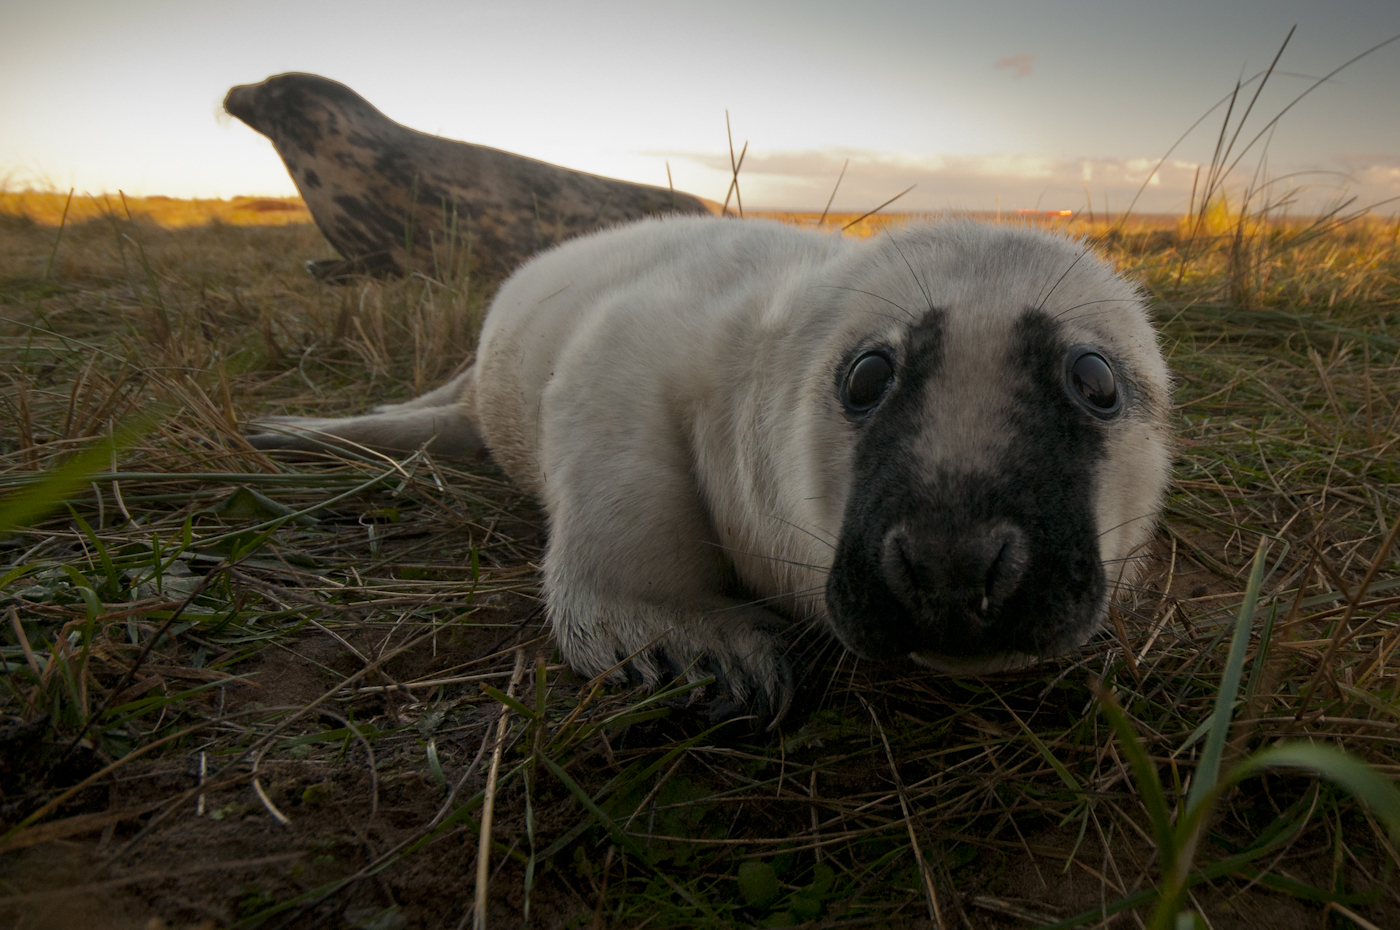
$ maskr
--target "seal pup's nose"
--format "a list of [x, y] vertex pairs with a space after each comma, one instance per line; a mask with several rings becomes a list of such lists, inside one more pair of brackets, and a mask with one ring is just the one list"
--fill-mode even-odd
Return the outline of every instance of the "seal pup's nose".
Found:
[[1029, 560], [1025, 533], [1012, 524], [997, 522], [962, 531], [942, 529], [933, 530], [899, 524], [885, 535], [880, 569], [887, 587], [917, 617], [933, 621], [957, 618], [985, 622], [1019, 587]]

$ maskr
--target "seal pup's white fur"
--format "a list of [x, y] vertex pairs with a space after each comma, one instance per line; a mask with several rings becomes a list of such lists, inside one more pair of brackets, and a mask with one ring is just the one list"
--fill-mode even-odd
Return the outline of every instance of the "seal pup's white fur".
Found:
[[[988, 668], [1073, 648], [1096, 629], [1115, 585], [1131, 578], [1135, 552], [1151, 534], [1169, 476], [1168, 374], [1139, 293], [1077, 241], [1039, 231], [956, 222], [908, 229], [863, 241], [764, 222], [676, 218], [640, 222], [572, 241], [532, 259], [502, 286], [485, 319], [475, 364], [448, 384], [418, 399], [348, 419], [266, 418], [252, 441], [261, 448], [314, 449], [341, 440], [390, 451], [429, 449], [463, 457], [486, 448], [517, 484], [543, 501], [551, 533], [543, 572], [548, 613], [566, 660], [584, 674], [599, 674], [631, 655], [628, 671], [650, 684], [677, 673], [717, 674], [733, 699], [782, 713], [790, 686], [787, 652], [805, 623], [818, 624], [862, 656], [907, 656], [945, 667]], [[1106, 363], [1116, 409], [1086, 390], [1077, 361], [1087, 353]], [[855, 376], [855, 366], [874, 355], [873, 375]]]

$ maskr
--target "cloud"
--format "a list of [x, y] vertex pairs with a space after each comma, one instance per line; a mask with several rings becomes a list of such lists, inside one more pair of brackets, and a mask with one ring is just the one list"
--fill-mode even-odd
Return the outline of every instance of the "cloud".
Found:
[[[864, 212], [912, 185], [918, 185], [890, 210], [923, 211], [1015, 209], [1121, 211], [1137, 198], [1135, 211], [1147, 213], [1184, 213], [1198, 175], [1196, 162], [1146, 157], [1060, 157], [1029, 153], [992, 153], [980, 155], [912, 155], [848, 148], [769, 152], [748, 151], [739, 179], [747, 209], [821, 210], [831, 195], [843, 165], [850, 159], [832, 208], [842, 212]], [[1280, 180], [1263, 194], [1275, 203], [1290, 201], [1290, 213], [1318, 213], [1340, 197], [1357, 196], [1357, 206], [1400, 196], [1400, 158], [1382, 155], [1336, 156], [1325, 164], [1288, 166], [1272, 163], [1271, 175]], [[701, 169], [705, 185], [691, 192], [722, 199], [729, 180], [729, 153], [657, 152], [677, 165], [682, 159]], [[1243, 173], [1225, 183], [1234, 195], [1251, 175]]]
[[[911, 185], [917, 185], [893, 210], [993, 209], [998, 202], [1006, 209], [1078, 209], [1086, 205], [1086, 187], [1091, 192], [1094, 210], [1103, 211], [1105, 195], [1112, 209], [1124, 209], [1145, 183], [1148, 188], [1136, 209], [1148, 211], [1185, 210], [1195, 166], [1184, 169], [1170, 164], [1154, 172], [1158, 161], [1147, 158], [1063, 158], [1031, 153], [992, 153], [975, 156], [895, 154], [845, 148], [784, 152], [749, 152], [739, 178], [746, 206], [819, 210], [830, 195], [845, 161], [850, 160], [832, 209], [863, 212]], [[728, 153], [668, 153], [671, 159], [685, 158], [728, 177]]]
[[1027, 77], [1032, 74], [1032, 62], [1036, 56], [1024, 53], [1020, 53], [1012, 56], [1004, 56], [995, 63], [994, 67], [998, 69], [1009, 69], [1013, 71], [1013, 77], [1017, 79]]
[[[1339, 174], [1329, 176], [1325, 168], [1319, 171], [1316, 183], [1318, 187], [1331, 189], [1333, 199], [1345, 194], [1357, 194], [1360, 203], [1375, 203], [1400, 198], [1400, 159], [1392, 155], [1376, 154], [1337, 155], [1332, 166], [1327, 166]], [[1394, 203], [1387, 205], [1387, 212], [1394, 212]]]

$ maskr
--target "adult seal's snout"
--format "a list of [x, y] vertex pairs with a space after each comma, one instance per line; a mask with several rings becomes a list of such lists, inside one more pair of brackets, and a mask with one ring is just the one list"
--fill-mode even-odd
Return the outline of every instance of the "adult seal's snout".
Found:
[[223, 106], [226, 112], [253, 128], [258, 129], [255, 113], [255, 103], [257, 87], [253, 85], [237, 85], [230, 89], [223, 102]]
[[999, 523], [956, 534], [937, 528], [894, 527], [885, 537], [880, 567], [886, 585], [914, 617], [933, 622], [964, 622], [973, 627], [983, 627], [1018, 588], [1029, 560], [1026, 535], [1013, 525]]

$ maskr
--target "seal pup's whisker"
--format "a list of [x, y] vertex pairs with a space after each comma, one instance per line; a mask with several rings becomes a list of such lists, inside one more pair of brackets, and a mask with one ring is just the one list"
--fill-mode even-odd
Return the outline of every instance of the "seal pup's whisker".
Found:
[[1107, 534], [1128, 526], [1134, 523], [1146, 520], [1155, 523], [1157, 517], [1157, 513], [1144, 513], [1127, 519], [1105, 529], [1098, 534], [1100, 539]]
[[1127, 554], [1119, 557], [1102, 559], [1103, 564], [1107, 565], [1133, 561], [1142, 561], [1150, 559], [1150, 554], [1145, 552], [1136, 552]]
[[[1058, 322], [1068, 315], [1083, 308], [1099, 304], [1135, 304], [1136, 301], [1125, 298], [1114, 298], [1083, 302], [1070, 306], [1050, 318]], [[1093, 316], [1101, 313], [1105, 314], [1113, 311], [1105, 309], [1094, 314], [1079, 315], [1079, 318]]]
[[829, 570], [829, 566], [825, 566], [784, 558], [780, 556], [740, 549], [736, 547], [728, 546], [719, 543], [707, 542], [705, 544], [731, 555], [738, 555], [791, 566], [819, 571], [824, 573]]
[[835, 541], [831, 540], [825, 539], [816, 532], [784, 518], [776, 514], [769, 513], [764, 515], [767, 519], [774, 520], [790, 527], [833, 549], [835, 548]]
[[[1139, 569], [1144, 565], [1146, 561], [1145, 557], [1126, 557], [1126, 558], [1115, 560], [1110, 560], [1106, 562], [1106, 566], [1114, 566], [1121, 565], [1128, 566], [1132, 568]], [[1117, 581], [1112, 584], [1115, 591], [1141, 591], [1146, 590], [1124, 581]]]
[[824, 592], [824, 586], [818, 586], [813, 588], [795, 592], [784, 592], [766, 596], [747, 599], [724, 607], [716, 608], [713, 612], [718, 613], [741, 610], [754, 606], [760, 606], [775, 603], [781, 603], [817, 592]]
[[808, 623], [801, 627], [789, 647], [789, 654], [801, 662], [812, 663], [819, 661], [826, 652], [837, 649], [845, 650], [839, 641], [829, 635], [822, 627], [815, 623]]
[[1152, 619], [1150, 616], [1141, 613], [1134, 608], [1123, 604], [1115, 604], [1113, 609], [1129, 617], [1146, 623], [1150, 623]]
[[1153, 588], [1134, 584], [1124, 584], [1119, 586], [1120, 589], [1134, 595], [1143, 596], [1157, 596], [1168, 600], [1177, 601], [1184, 600], [1181, 598], [1169, 595], [1164, 592], [1160, 592]]
[[898, 238], [892, 230], [887, 234], [892, 245], [897, 251], [924, 298], [926, 310], [930, 312], [934, 310], [934, 303], [928, 290], [914, 269], [908, 258], [899, 245]]
[[910, 322], [915, 322], [919, 319], [915, 314], [898, 303], [883, 296], [869, 291], [854, 287], [845, 286], [825, 285], [829, 289], [858, 293], [886, 303], [901, 311]]
[[1047, 292], [1035, 305], [1036, 309], [1043, 310], [1045, 305], [1068, 276], [1083, 258], [1087, 257], [1091, 252], [1086, 248], [1078, 254]]

